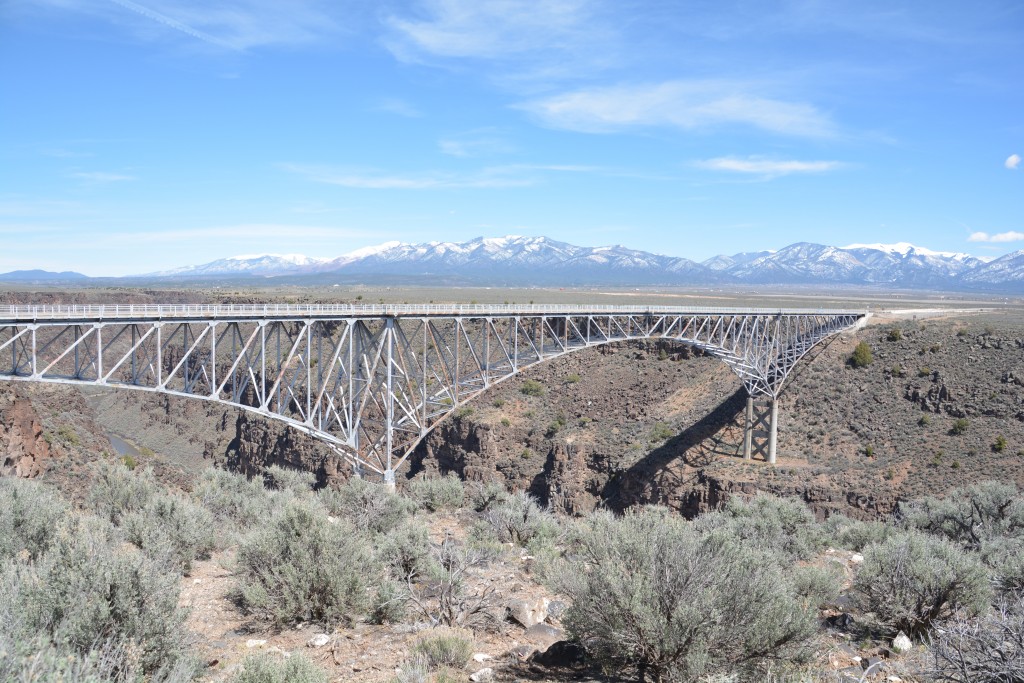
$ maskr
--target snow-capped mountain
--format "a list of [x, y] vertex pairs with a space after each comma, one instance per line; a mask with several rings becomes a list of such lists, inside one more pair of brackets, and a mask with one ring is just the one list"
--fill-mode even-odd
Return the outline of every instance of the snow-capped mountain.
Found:
[[197, 266], [188, 266], [147, 275], [155, 277], [204, 276], [213, 275], [259, 275], [266, 276], [292, 273], [309, 272], [326, 263], [329, 259], [314, 258], [299, 254], [259, 254], [229, 257]]
[[1024, 291], [1024, 250], [988, 262], [968, 254], [935, 251], [909, 244], [853, 244], [841, 247], [802, 242], [777, 250], [720, 255], [699, 263], [686, 258], [654, 254], [619, 246], [582, 247], [544, 237], [506, 236], [474, 239], [464, 242], [430, 242], [411, 244], [394, 241], [360, 249], [334, 258], [268, 254], [234, 257], [160, 273], [152, 276], [184, 278], [275, 276], [310, 282], [390, 282], [412, 284], [539, 285], [624, 285], [791, 284], [865, 285], [939, 289], [978, 288]]

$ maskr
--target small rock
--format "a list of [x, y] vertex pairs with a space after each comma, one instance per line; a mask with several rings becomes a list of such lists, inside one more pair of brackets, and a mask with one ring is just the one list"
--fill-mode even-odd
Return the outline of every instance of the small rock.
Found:
[[902, 679], [900, 677], [893, 675], [891, 675], [886, 678], [887, 683], [902, 683]]
[[546, 598], [540, 598], [542, 599], [531, 601], [519, 599], [510, 601], [507, 606], [508, 613], [513, 619], [528, 628], [541, 623], [547, 618], [549, 602], [551, 601]]
[[254, 648], [263, 646], [268, 642], [264, 639], [250, 639], [246, 641], [246, 648]]
[[533, 640], [537, 640], [551, 644], [564, 638], [564, 632], [560, 629], [551, 626], [546, 624], [536, 624], [526, 629], [526, 635]]
[[913, 644], [906, 634], [900, 631], [892, 642], [892, 648], [896, 653], [901, 654], [910, 650], [913, 648]]
[[843, 630], [847, 630], [855, 623], [853, 617], [847, 613], [841, 613], [841, 614], [829, 617], [826, 618], [826, 622], [832, 627]]
[[567, 609], [567, 605], [562, 601], [556, 600], [554, 601], [550, 601], [548, 605], [548, 618], [560, 619]]
[[484, 653], [475, 653], [472, 657], [473, 661], [481, 663], [487, 660], [492, 659], [491, 655]]
[[855, 553], [851, 556], [850, 561], [855, 564], [861, 564], [864, 560], [864, 556], [859, 553]]
[[529, 645], [519, 645], [510, 649], [508, 654], [511, 656], [521, 660], [524, 660], [532, 654], [535, 650], [535, 648]]
[[307, 642], [307, 646], [313, 648], [317, 648], [322, 647], [327, 644], [330, 640], [330, 636], [326, 634], [316, 634]]
[[493, 680], [494, 674], [493, 669], [489, 667], [480, 670], [470, 675], [469, 679], [475, 683], [480, 683]]
[[879, 672], [884, 669], [885, 666], [883, 658], [875, 656], [864, 658], [861, 663], [862, 667], [867, 671], [868, 670]]

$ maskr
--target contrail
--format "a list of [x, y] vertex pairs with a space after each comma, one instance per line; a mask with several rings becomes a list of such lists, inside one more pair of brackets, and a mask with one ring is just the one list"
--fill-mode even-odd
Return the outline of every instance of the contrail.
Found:
[[158, 22], [200, 40], [233, 50], [240, 50], [236, 46], [209, 34], [198, 30], [163, 14], [142, 6], [130, 0], [110, 0], [115, 4]]

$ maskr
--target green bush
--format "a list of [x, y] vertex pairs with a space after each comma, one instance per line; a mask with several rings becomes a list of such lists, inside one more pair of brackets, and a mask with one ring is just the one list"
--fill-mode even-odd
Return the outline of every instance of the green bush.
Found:
[[[12, 682], [67, 683], [124, 683], [147, 680], [133, 649], [123, 643], [107, 641], [99, 644], [82, 654], [65, 643], [54, 643], [46, 634], [20, 638], [0, 630], [0, 680]], [[147, 678], [154, 683], [184, 683], [193, 680], [194, 669], [183, 661], [180, 666], [173, 666]]]
[[849, 360], [850, 366], [857, 368], [865, 367], [871, 364], [874, 360], [872, 350], [869, 344], [865, 341], [861, 341], [856, 346]]
[[732, 496], [720, 513], [705, 515], [696, 520], [697, 526], [705, 533], [718, 532], [751, 542], [754, 547], [774, 549], [793, 559], [808, 559], [827, 544], [827, 536], [823, 528], [816, 521], [810, 510], [800, 500], [781, 498], [765, 494], [759, 494], [748, 501]]
[[595, 513], [576, 527], [566, 565], [552, 575], [552, 587], [572, 601], [562, 620], [570, 634], [606, 666], [618, 668], [631, 663], [637, 666], [640, 680], [691, 681], [706, 675], [756, 669], [768, 659], [788, 657], [817, 630], [815, 605], [799, 597], [790, 566], [769, 548], [760, 549], [726, 534], [700, 532], [697, 526], [662, 510], [646, 509], [617, 518], [607, 513]]
[[297, 500], [289, 500], [266, 526], [249, 537], [240, 545], [237, 555], [238, 590], [236, 597], [242, 608], [279, 626], [300, 622], [317, 623], [329, 627], [349, 622], [366, 608], [368, 601], [368, 579], [378, 574], [366, 541], [354, 526], [341, 520], [331, 524], [319, 509]]
[[965, 418], [958, 418], [954, 423], [949, 432], [953, 435], [963, 435], [968, 429], [969, 425], [969, 421]]
[[1004, 436], [1000, 435], [996, 439], [992, 445], [992, 451], [998, 453], [1003, 452], [1006, 448], [1008, 444], [1007, 440]]
[[369, 621], [374, 624], [399, 623], [403, 620], [407, 613], [407, 606], [409, 595], [407, 587], [393, 580], [387, 579], [379, 585], [370, 607]]
[[470, 507], [477, 512], [483, 512], [498, 504], [508, 501], [511, 497], [504, 485], [496, 481], [485, 482], [487, 483], [473, 481], [466, 484], [465, 489]]
[[122, 520], [122, 526], [128, 540], [150, 556], [172, 564], [187, 574], [191, 569], [193, 560], [209, 558], [217, 543], [214, 520], [210, 512], [185, 497], [168, 494], [156, 494], [145, 508], [126, 515]]
[[448, 667], [462, 669], [466, 664], [472, 654], [473, 640], [470, 634], [459, 629], [455, 629], [440, 627], [420, 638], [413, 646], [413, 653], [423, 656], [427, 661], [429, 668]]
[[0, 563], [10, 560], [25, 552], [29, 560], [36, 560], [51, 546], [60, 526], [70, 513], [68, 506], [57, 493], [37, 482], [16, 478], [0, 477], [0, 546]]
[[352, 523], [359, 529], [376, 533], [385, 533], [397, 527], [416, 507], [409, 501], [392, 492], [385, 486], [354, 477], [343, 484], [337, 489], [326, 488], [318, 491], [315, 497], [332, 516], [342, 518]]
[[980, 548], [980, 555], [982, 560], [989, 569], [994, 586], [1001, 591], [1006, 592], [1024, 594], [1024, 538], [1019, 537], [1015, 538], [999, 537], [983, 542]]
[[520, 391], [523, 395], [536, 397], [544, 395], [544, 385], [537, 381], [532, 379], [525, 379], [520, 387]]
[[48, 551], [36, 563], [11, 565], [4, 574], [0, 588], [0, 631], [19, 641], [44, 636], [65, 651], [87, 658], [99, 648], [113, 648], [132, 655], [117, 665], [122, 669], [136, 666], [146, 672], [190, 669], [185, 614], [178, 606], [180, 576], [172, 567], [164, 567], [133, 548], [124, 547], [109, 523], [95, 518], [83, 518], [69, 528], [62, 528]]
[[902, 331], [898, 328], [894, 328], [889, 330], [886, 337], [889, 342], [895, 342], [899, 341], [903, 338]]
[[410, 518], [388, 533], [379, 543], [378, 557], [392, 576], [399, 579], [405, 580], [411, 577], [421, 577], [427, 575], [433, 567], [433, 563], [427, 526]]
[[266, 486], [278, 491], [289, 492], [298, 496], [306, 496], [310, 494], [316, 482], [316, 476], [312, 472], [296, 469], [280, 467], [274, 464], [264, 469], [263, 474]]
[[657, 422], [652, 430], [650, 441], [653, 443], [664, 441], [675, 435], [674, 431], [668, 424], [661, 422]]
[[230, 683], [328, 683], [329, 678], [326, 672], [322, 670], [301, 654], [293, 654], [288, 657], [280, 657], [270, 653], [264, 653], [248, 656], [243, 663], [243, 668], [230, 679]]
[[260, 477], [256, 477], [250, 480], [243, 475], [215, 469], [209, 468], [204, 470], [193, 492], [194, 499], [214, 515], [220, 525], [227, 524], [242, 531], [261, 524], [269, 518], [274, 508], [272, 492], [266, 490]]
[[138, 470], [129, 470], [121, 462], [99, 461], [93, 468], [92, 479], [87, 498], [87, 503], [96, 514], [116, 525], [120, 525], [123, 517], [131, 513], [144, 509], [161, 489], [150, 469]]
[[977, 550], [985, 541], [998, 537], [1024, 537], [1024, 504], [1015, 485], [992, 481], [987, 481], [965, 488], [951, 490], [944, 499], [930, 497], [900, 505], [900, 515], [905, 526], [947, 538], [968, 549]]
[[870, 544], [883, 542], [898, 531], [893, 525], [877, 521], [868, 521], [854, 520], [841, 515], [833, 515], [826, 522], [824, 526], [826, 535], [831, 539], [831, 543], [840, 548], [847, 550], [860, 551]]
[[444, 477], [425, 477], [412, 480], [409, 485], [409, 495], [420, 507], [433, 512], [444, 510], [456, 510], [463, 505], [465, 494], [463, 483], [453, 472]]
[[873, 614], [878, 624], [893, 633], [901, 630], [911, 636], [923, 636], [935, 621], [947, 617], [958, 608], [974, 614], [985, 612], [991, 594], [986, 571], [976, 556], [967, 554], [949, 541], [915, 531], [899, 532], [882, 543], [869, 545], [864, 551], [864, 560], [855, 577], [854, 588], [863, 609]]
[[537, 501], [524, 491], [518, 491], [505, 501], [492, 506], [482, 514], [482, 524], [473, 528], [472, 535], [481, 540], [488, 540], [496, 537], [498, 541], [505, 543], [510, 542], [520, 546], [541, 546], [553, 543], [561, 533], [557, 520], [550, 510], [539, 505]]

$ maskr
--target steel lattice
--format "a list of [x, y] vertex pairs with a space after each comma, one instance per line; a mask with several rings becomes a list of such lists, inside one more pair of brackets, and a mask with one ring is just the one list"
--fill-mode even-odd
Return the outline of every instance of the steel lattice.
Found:
[[776, 398], [793, 367], [815, 344], [858, 323], [867, 315], [863, 312], [786, 310], [676, 309], [660, 307], [540, 306], [154, 306], [0, 307], [0, 378], [122, 387], [214, 400], [283, 421], [319, 438], [357, 465], [383, 474], [388, 481], [427, 432], [444, 417], [492, 385], [532, 365], [583, 348], [622, 340], [665, 339], [694, 346], [724, 361], [739, 376], [751, 396]]

